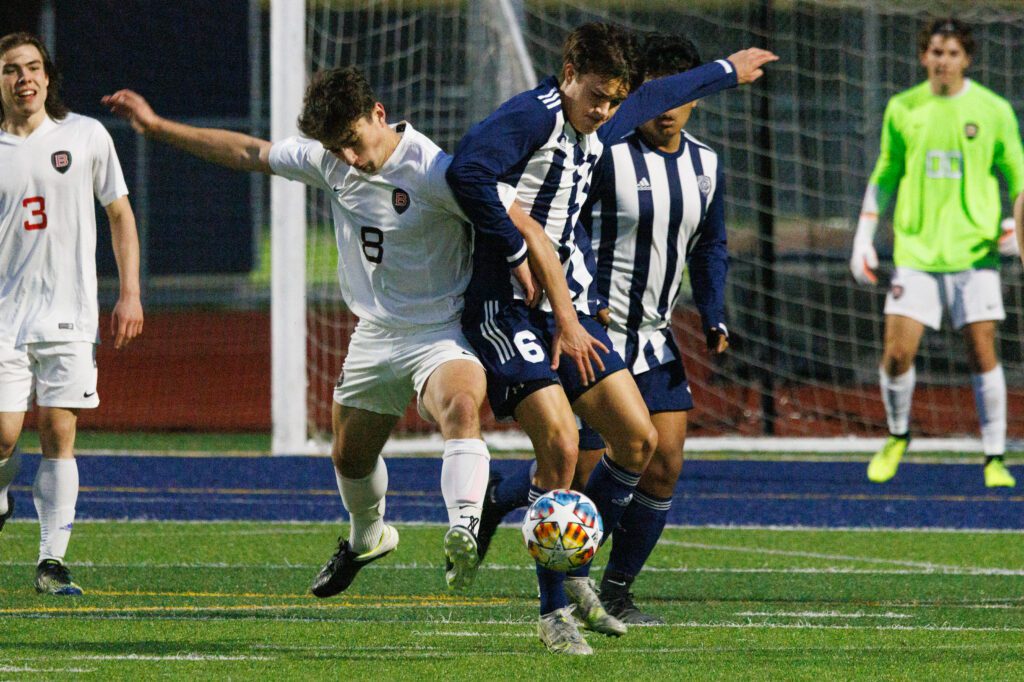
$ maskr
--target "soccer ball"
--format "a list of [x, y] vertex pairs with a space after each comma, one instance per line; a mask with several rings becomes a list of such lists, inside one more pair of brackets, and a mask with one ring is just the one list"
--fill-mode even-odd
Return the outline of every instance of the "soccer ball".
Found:
[[602, 519], [595, 504], [583, 494], [571, 490], [557, 489], [548, 492], [537, 499], [528, 509], [523, 523], [522, 530], [528, 552], [541, 565], [552, 570], [564, 572], [586, 565], [594, 556], [601, 542], [604, 532]]

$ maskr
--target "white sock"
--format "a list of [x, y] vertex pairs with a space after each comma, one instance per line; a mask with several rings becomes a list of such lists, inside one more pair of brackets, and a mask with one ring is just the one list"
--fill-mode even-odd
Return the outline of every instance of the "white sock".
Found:
[[72, 458], [68, 459], [56, 459], [42, 458], [33, 486], [33, 497], [40, 523], [40, 536], [39, 563], [48, 558], [63, 562], [72, 531], [79, 486], [79, 474], [76, 460]]
[[1005, 378], [1002, 366], [998, 365], [990, 371], [980, 374], [972, 374], [972, 383], [980, 425], [983, 448], [986, 455], [1004, 455], [1007, 425], [1007, 394]]
[[335, 469], [336, 477], [343, 504], [350, 517], [350, 527], [349, 540], [352, 550], [358, 553], [364, 553], [376, 547], [380, 540], [384, 530], [383, 518], [386, 504], [385, 497], [388, 485], [388, 474], [384, 459], [378, 456], [374, 470], [366, 477], [357, 479], [344, 477]]
[[880, 386], [882, 398], [886, 413], [889, 431], [891, 434], [900, 435], [909, 432], [909, 423], [913, 393], [916, 381], [916, 369], [912, 366], [908, 371], [901, 375], [892, 378], [883, 368], [879, 369]]
[[445, 441], [441, 475], [441, 489], [448, 513], [450, 526], [460, 525], [468, 528], [475, 535], [479, 521], [484, 497], [489, 477], [489, 452], [484, 441], [479, 439], [450, 439]]
[[8, 491], [20, 468], [21, 453], [16, 446], [11, 456], [6, 459], [0, 460], [0, 515], [6, 514], [9, 511], [8, 506]]

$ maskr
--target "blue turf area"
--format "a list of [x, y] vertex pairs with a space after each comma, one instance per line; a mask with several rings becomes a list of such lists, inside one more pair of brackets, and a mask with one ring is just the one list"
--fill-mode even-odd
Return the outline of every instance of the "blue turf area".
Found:
[[[668, 520], [671, 525], [782, 525], [836, 527], [871, 527], [1024, 529], [1024, 495], [1017, 489], [985, 489], [980, 464], [903, 464], [896, 478], [884, 485], [869, 484], [865, 477], [866, 462], [718, 461], [687, 461]], [[329, 458], [320, 457], [173, 457], [83, 456], [78, 458], [80, 474], [79, 519], [225, 520], [337, 520], [344, 517]], [[390, 484], [386, 513], [391, 520], [443, 522], [447, 518], [439, 491], [440, 458], [392, 458], [388, 460]], [[14, 487], [18, 518], [34, 517], [30, 488], [40, 458], [27, 455]], [[495, 460], [491, 469], [505, 473], [528, 464], [522, 460]]]

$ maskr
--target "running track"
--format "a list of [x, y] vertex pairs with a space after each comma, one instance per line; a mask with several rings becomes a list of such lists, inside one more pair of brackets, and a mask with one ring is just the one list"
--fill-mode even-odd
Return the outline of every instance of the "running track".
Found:
[[[865, 463], [719, 460], [687, 461], [669, 517], [669, 524], [761, 526], [1024, 529], [1024, 492], [1020, 489], [985, 489], [979, 464], [903, 464], [897, 477], [885, 485], [869, 484], [865, 477]], [[78, 503], [78, 519], [225, 520], [273, 520], [332, 521], [344, 518], [330, 462], [325, 457], [141, 457], [90, 455], [79, 457], [81, 491]], [[387, 504], [387, 518], [397, 521], [444, 522], [447, 518], [438, 489], [440, 458], [388, 458], [390, 489]], [[34, 518], [30, 488], [40, 457], [27, 454], [13, 489], [18, 502], [16, 518]], [[526, 465], [525, 460], [494, 460], [491, 469], [504, 473]], [[1024, 471], [1017, 467], [1016, 476], [1024, 480]]]

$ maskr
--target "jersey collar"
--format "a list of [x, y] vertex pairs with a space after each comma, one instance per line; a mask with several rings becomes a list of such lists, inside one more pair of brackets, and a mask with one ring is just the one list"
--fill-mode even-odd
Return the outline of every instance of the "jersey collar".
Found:
[[34, 138], [42, 135], [60, 125], [48, 115], [47, 115], [39, 126], [26, 137], [17, 136], [0, 129], [0, 140], [10, 144], [23, 144]]

